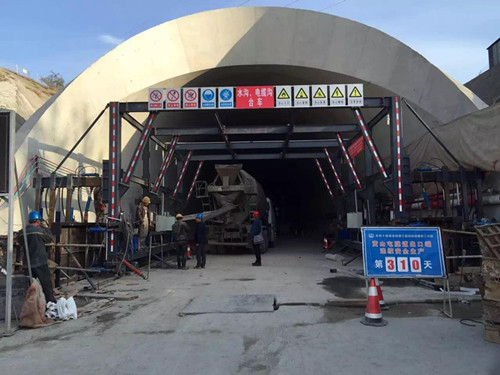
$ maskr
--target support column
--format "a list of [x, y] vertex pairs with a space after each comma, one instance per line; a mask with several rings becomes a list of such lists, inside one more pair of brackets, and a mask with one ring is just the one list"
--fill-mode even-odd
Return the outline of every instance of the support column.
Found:
[[187, 196], [186, 201], [186, 202], [189, 201], [189, 200], [191, 196], [195, 185], [199, 175], [201, 169], [203, 165], [203, 161], [200, 161], [196, 172], [192, 183]]
[[326, 187], [328, 191], [331, 198], [333, 199], [334, 197], [332, 191], [326, 178], [323, 171], [318, 159], [316, 157], [315, 161], [318, 168], [322, 177]]
[[[118, 102], [111, 102], [109, 108], [109, 145], [110, 177], [108, 181], [109, 200], [108, 207], [108, 220], [118, 220], [120, 211], [119, 206], [119, 185], [121, 170], [121, 119]], [[110, 231], [108, 238], [109, 238], [108, 248], [111, 259], [114, 257], [118, 250], [118, 245], [117, 236], [114, 231]]]
[[143, 150], [149, 145], [148, 141], [153, 127], [153, 122], [156, 116], [156, 112], [152, 112], [147, 119], [134, 153], [132, 158], [126, 170], [126, 173], [122, 183], [126, 184], [130, 184], [130, 179], [133, 175], [135, 169], [137, 165], [137, 162], [142, 153], [146, 151]]
[[393, 204], [395, 219], [402, 223], [406, 223], [408, 221], [403, 188], [405, 181], [403, 181], [404, 175], [402, 172], [402, 165], [403, 151], [402, 147], [403, 143], [403, 139], [400, 98], [396, 96], [391, 98], [391, 120], [390, 118], [391, 130], [392, 178]]
[[152, 191], [156, 194], [158, 191], [161, 185], [161, 183], [171, 161], [173, 157], [175, 148], [176, 145], [179, 137], [177, 136], [173, 136], [169, 151], [165, 157], [162, 164], [160, 171]]
[[183, 178], [184, 175], [188, 164], [192, 155], [192, 151], [189, 151], [181, 171], [176, 185], [172, 196], [174, 199], [176, 195]]
[[336, 135], [342, 150], [343, 155], [347, 162], [352, 173], [359, 188], [363, 188], [360, 180], [355, 169], [351, 158], [345, 146], [340, 134], [338, 132]]

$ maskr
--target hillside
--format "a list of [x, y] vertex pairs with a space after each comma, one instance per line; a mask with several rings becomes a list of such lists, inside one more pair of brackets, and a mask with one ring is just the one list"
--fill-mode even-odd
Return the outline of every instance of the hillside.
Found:
[[5, 109], [14, 110], [18, 115], [18, 126], [22, 125], [27, 119], [53, 95], [58, 91], [45, 86], [30, 78], [17, 74], [10, 70], [4, 68], [0, 68], [0, 108]]

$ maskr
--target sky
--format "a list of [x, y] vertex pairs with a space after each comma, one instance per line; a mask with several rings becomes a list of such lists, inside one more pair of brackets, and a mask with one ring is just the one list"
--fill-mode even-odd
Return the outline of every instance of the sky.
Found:
[[67, 83], [117, 45], [138, 33], [164, 22], [187, 15], [213, 9], [243, 6], [278, 6], [319, 11], [351, 19], [376, 28], [398, 39], [420, 53], [432, 63], [462, 84], [488, 69], [487, 47], [500, 37], [500, 0], [325, 0], [163, 0], [135, 0], [88, 0], [84, 1], [70, 0], [0, 0], [0, 66], [22, 73], [24, 68], [34, 80], [47, 75], [52, 71], [61, 74]]

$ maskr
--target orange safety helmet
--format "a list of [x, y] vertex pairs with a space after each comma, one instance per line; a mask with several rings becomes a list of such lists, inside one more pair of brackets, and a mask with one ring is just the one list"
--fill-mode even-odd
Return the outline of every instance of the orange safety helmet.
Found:
[[253, 218], [256, 218], [260, 216], [260, 215], [259, 211], [254, 211], [253, 214]]

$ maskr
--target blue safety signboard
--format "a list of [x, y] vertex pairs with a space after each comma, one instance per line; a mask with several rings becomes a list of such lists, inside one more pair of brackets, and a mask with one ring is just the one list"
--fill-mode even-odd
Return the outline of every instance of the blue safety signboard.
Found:
[[413, 278], [441, 278], [446, 277], [442, 244], [440, 229], [436, 227], [362, 227], [362, 234], [363, 259], [365, 276], [374, 277]]

